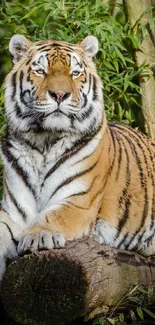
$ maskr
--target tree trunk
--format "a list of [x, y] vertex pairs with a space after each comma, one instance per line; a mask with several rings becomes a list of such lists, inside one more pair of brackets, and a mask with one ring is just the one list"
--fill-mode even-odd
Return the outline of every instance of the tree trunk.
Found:
[[[121, 301], [131, 289], [139, 285], [150, 286], [155, 287], [155, 258], [145, 258], [135, 253], [113, 249], [99, 244], [90, 239], [86, 239], [70, 242], [64, 249], [39, 252], [35, 254], [27, 255], [10, 264], [3, 279], [1, 289], [1, 295], [2, 301], [6, 310], [13, 318], [16, 321], [23, 324], [36, 325], [66, 324], [82, 316], [88, 319], [102, 313], [112, 312], [118, 305], [121, 306]], [[155, 296], [152, 296], [152, 301], [155, 302]], [[122, 305], [125, 306], [125, 300]]]
[[[135, 25], [134, 32], [138, 35], [140, 40], [142, 38], [141, 27], [143, 25], [145, 25], [146, 31], [146, 35], [142, 41], [140, 49], [135, 50], [135, 59], [138, 67], [139, 66], [144, 63], [148, 64], [150, 68], [150, 74], [148, 71], [147, 73], [143, 72], [140, 77], [140, 81], [142, 101], [142, 109], [145, 121], [145, 128], [147, 133], [151, 138], [155, 139], [155, 31], [151, 30], [149, 23], [150, 18], [152, 18], [152, 11], [150, 11], [146, 14], [139, 20], [140, 16], [144, 13], [149, 6], [151, 6], [152, 2], [151, 0], [123, 0], [124, 4], [125, 12], [131, 26]], [[136, 23], [139, 19], [138, 25]]]

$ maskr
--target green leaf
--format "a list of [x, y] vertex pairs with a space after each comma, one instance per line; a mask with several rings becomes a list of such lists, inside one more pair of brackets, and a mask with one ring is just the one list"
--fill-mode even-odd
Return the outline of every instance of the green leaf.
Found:
[[124, 322], [124, 314], [122, 313], [119, 314], [119, 319], [121, 323]]
[[137, 313], [142, 320], [144, 319], [143, 311], [142, 310], [140, 306], [138, 306], [136, 310], [137, 310]]
[[104, 61], [104, 66], [105, 66], [110, 70], [116, 71], [115, 70], [113, 66], [110, 62], [106, 61]]
[[143, 40], [145, 38], [147, 31], [146, 26], [145, 25], [141, 25], [141, 29]]
[[125, 92], [128, 87], [129, 85], [129, 78], [128, 73], [127, 73], [124, 78], [124, 90]]
[[129, 34], [131, 35], [128, 35], [128, 37], [132, 42], [134, 48], [136, 49], [140, 48], [140, 42], [137, 36], [133, 34]]
[[145, 313], [146, 313], [154, 319], [155, 319], [155, 314], [146, 308], [142, 307], [143, 311], [145, 311]]
[[21, 21], [28, 18], [37, 10], [43, 6], [43, 4], [39, 5], [41, 6], [37, 6], [33, 8], [25, 15], [21, 18]]
[[139, 23], [142, 18], [155, 7], [152, 6], [150, 6], [146, 8], [135, 23], [132, 28], [133, 31], [135, 28]]
[[149, 24], [151, 30], [154, 31], [155, 29], [155, 18], [152, 18], [148, 20], [148, 24]]

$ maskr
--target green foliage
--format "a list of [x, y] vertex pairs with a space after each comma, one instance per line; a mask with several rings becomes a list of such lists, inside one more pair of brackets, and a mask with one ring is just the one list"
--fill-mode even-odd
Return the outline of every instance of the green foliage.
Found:
[[[122, 311], [118, 312], [119, 308], [119, 304], [109, 313], [107, 315], [96, 318], [92, 323], [92, 325], [143, 325], [154, 324], [155, 317], [155, 313], [153, 308], [147, 307], [144, 306], [150, 305], [151, 299], [153, 295], [153, 286], [148, 289], [143, 288], [145, 287], [139, 286], [138, 285], [130, 289], [126, 296], [122, 299], [121, 299], [120, 303], [122, 310]], [[124, 304], [129, 307], [127, 308], [123, 311], [123, 303]]]

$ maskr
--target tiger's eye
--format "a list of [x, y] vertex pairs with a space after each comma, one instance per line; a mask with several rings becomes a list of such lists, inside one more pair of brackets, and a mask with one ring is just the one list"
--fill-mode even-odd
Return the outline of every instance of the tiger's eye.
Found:
[[73, 71], [72, 74], [72, 76], [76, 76], [76, 77], [80, 75], [82, 73], [78, 71]]
[[40, 69], [36, 71], [38, 74], [43, 75], [44, 74], [44, 70]]

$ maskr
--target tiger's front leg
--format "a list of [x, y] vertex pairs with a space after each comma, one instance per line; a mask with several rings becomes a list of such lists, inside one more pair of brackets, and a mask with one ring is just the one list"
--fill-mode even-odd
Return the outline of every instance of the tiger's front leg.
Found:
[[0, 212], [0, 281], [1, 281], [5, 272], [6, 268], [6, 261], [8, 258], [12, 260], [18, 258], [17, 247], [19, 239], [23, 232], [23, 231], [11, 218], [7, 213], [2, 210]]
[[26, 252], [31, 252], [39, 250], [57, 248], [64, 247], [66, 241], [71, 240], [82, 237], [91, 233], [95, 222], [96, 216], [95, 208], [89, 209], [83, 206], [79, 207], [70, 202], [60, 206], [60, 208], [46, 212], [43, 212], [40, 216], [37, 222], [33, 224], [31, 228], [28, 229], [26, 233], [22, 238], [19, 243], [18, 248], [18, 252], [20, 255]]

